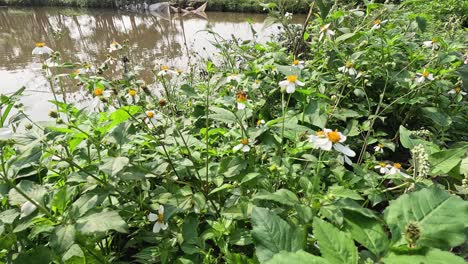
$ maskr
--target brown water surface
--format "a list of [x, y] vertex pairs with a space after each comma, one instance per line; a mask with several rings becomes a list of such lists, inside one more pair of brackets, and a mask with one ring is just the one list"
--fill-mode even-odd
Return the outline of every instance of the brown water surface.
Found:
[[[107, 49], [112, 41], [123, 42], [128, 39], [131, 47], [131, 61], [144, 68], [142, 79], [151, 80], [151, 71], [157, 63], [180, 68], [187, 68], [188, 55], [197, 54], [204, 57], [212, 56], [215, 50], [211, 43], [213, 37], [205, 30], [211, 30], [226, 38], [233, 36], [244, 40], [253, 38], [251, 27], [257, 31], [259, 41], [264, 41], [278, 30], [276, 26], [264, 28], [265, 15], [257, 14], [227, 13], [206, 13], [207, 19], [195, 15], [167, 20], [148, 13], [134, 13], [110, 10], [66, 9], [36, 8], [24, 9], [0, 7], [0, 93], [8, 94], [23, 86], [27, 88], [23, 101], [27, 113], [35, 120], [46, 120], [48, 111], [54, 107], [48, 101], [53, 99], [48, 82], [41, 69], [41, 58], [32, 56], [31, 52], [37, 42], [44, 42], [51, 48], [61, 53], [63, 61], [90, 63], [98, 66], [107, 58]], [[79, 88], [69, 85], [65, 89], [71, 94]], [[293, 18], [300, 23], [303, 16]]]

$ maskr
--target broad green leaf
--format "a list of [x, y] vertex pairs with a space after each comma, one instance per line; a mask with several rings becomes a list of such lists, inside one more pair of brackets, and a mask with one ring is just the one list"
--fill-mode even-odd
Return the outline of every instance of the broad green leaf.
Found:
[[409, 223], [414, 222], [418, 225], [421, 231], [420, 237], [416, 244], [422, 246], [437, 247], [443, 249], [457, 246], [465, 241], [465, 233], [466, 219], [468, 219], [468, 202], [462, 200], [460, 197], [451, 195], [445, 191], [433, 186], [433, 187], [420, 190], [416, 192], [408, 194], [404, 194], [394, 201], [390, 201], [390, 205], [385, 210], [385, 219], [392, 233], [392, 239], [398, 245], [405, 244], [404, 236], [405, 228]]
[[107, 159], [104, 164], [100, 166], [100, 170], [108, 174], [113, 177], [115, 176], [125, 168], [129, 163], [129, 159], [126, 157], [118, 157], [114, 158], [110, 157], [112, 158]]
[[256, 207], [252, 213], [252, 223], [253, 227], [252, 234], [256, 247], [256, 254], [260, 262], [264, 262], [272, 258], [276, 254], [282, 251], [293, 252], [304, 249], [305, 247], [305, 232], [299, 229], [291, 227], [287, 222], [282, 219], [277, 215], [268, 209]]
[[422, 109], [422, 114], [427, 118], [433, 121], [437, 126], [442, 127], [450, 126], [452, 122], [450, 116], [442, 112], [438, 109], [434, 107], [425, 107], [423, 108]]
[[214, 112], [214, 113], [209, 115], [209, 117], [217, 121], [219, 121], [227, 124], [231, 124], [237, 122], [237, 118], [236, 118], [235, 114], [228, 110], [222, 108], [216, 107], [210, 107], [210, 111]]
[[337, 37], [335, 41], [338, 43], [346, 40], [353, 37], [356, 34], [353, 32], [351, 33], [346, 33], [338, 37]]
[[73, 244], [68, 250], [64, 255], [63, 253], [62, 260], [67, 264], [77, 264], [86, 263], [85, 258], [85, 256], [82, 250], [77, 244]]
[[51, 204], [52, 210], [57, 211], [55, 212], [63, 213], [63, 211], [68, 201], [67, 200], [67, 187], [66, 185], [62, 187], [54, 194], [53, 200], [52, 198]]
[[30, 263], [39, 264], [47, 264], [51, 263], [51, 253], [49, 249], [43, 246], [37, 246], [32, 249], [27, 251], [26, 250], [21, 252], [14, 261], [15, 264], [32, 264]]
[[342, 186], [334, 185], [329, 188], [328, 193], [335, 196], [345, 198], [349, 198], [355, 200], [364, 200], [356, 191], [349, 189], [346, 188]]
[[52, 234], [49, 239], [50, 239], [50, 246], [60, 252], [64, 252], [68, 250], [74, 244], [75, 236], [75, 226], [73, 225], [65, 225], [63, 226], [57, 226]]
[[353, 241], [345, 232], [341, 231], [333, 225], [318, 218], [314, 218], [313, 227], [314, 236], [318, 241], [319, 247], [323, 257], [333, 264], [341, 264], [345, 263], [350, 264], [356, 264], [358, 260], [358, 256], [357, 249]]
[[0, 223], [11, 224], [17, 219], [20, 214], [17, 210], [13, 209], [9, 209], [11, 210], [6, 210], [2, 212], [0, 212]]
[[[41, 203], [44, 196], [47, 192], [47, 190], [42, 186], [35, 183], [31, 181], [25, 180], [23, 180], [16, 186], [24, 193], [35, 201]], [[20, 205], [26, 202], [27, 200], [26, 198], [14, 189], [12, 188], [9, 193], [9, 201], [10, 205], [17, 206], [15, 205]]]
[[98, 232], [105, 232], [110, 230], [114, 230], [121, 233], [127, 233], [127, 228], [128, 228], [127, 224], [116, 211], [104, 211], [97, 213], [92, 213], [81, 218], [77, 220], [76, 229], [80, 232], [87, 235], [92, 234]]
[[81, 216], [83, 215], [96, 206], [98, 202], [98, 195], [93, 193], [86, 193], [76, 200], [72, 205], [72, 209], [73, 213], [77, 216]]
[[400, 141], [403, 147], [410, 149], [414, 148], [416, 145], [423, 144], [424, 142], [424, 141], [419, 139], [415, 139], [411, 137], [411, 131], [402, 126], [400, 126], [399, 131], [400, 137]]
[[449, 264], [447, 263], [454, 264], [462, 264], [466, 263], [463, 258], [457, 256], [449, 252], [439, 250], [439, 249], [432, 248], [424, 252], [420, 252], [420, 254], [415, 253], [410, 255], [411, 254], [399, 254], [392, 252], [387, 255], [382, 261], [386, 264]]
[[446, 174], [458, 165], [462, 160], [468, 152], [468, 145], [460, 148], [451, 149], [438, 152], [434, 153], [435, 154], [430, 155], [429, 160], [432, 167], [432, 174], [435, 175]]
[[277, 202], [283, 204], [292, 206], [298, 203], [299, 203], [299, 201], [297, 197], [294, 193], [289, 190], [285, 189], [281, 189], [279, 190], [278, 190], [274, 193], [260, 194], [253, 197], [254, 200], [268, 200]]
[[369, 218], [355, 212], [346, 212], [344, 215], [344, 226], [345, 230], [349, 232], [356, 241], [360, 244], [365, 247], [371, 252], [378, 256], [387, 250], [389, 243], [389, 239], [382, 226], [378, 221], [372, 218]]
[[302, 250], [300, 250], [296, 252], [290, 252], [282, 251], [279, 253], [274, 255], [269, 261], [265, 262], [265, 264], [328, 264], [329, 262], [325, 259], [308, 253]]

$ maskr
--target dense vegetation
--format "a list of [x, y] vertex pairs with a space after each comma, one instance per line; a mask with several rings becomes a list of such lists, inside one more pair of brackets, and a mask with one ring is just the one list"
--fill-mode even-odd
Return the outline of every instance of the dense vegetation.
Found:
[[[128, 43], [110, 43], [108, 60], [96, 65], [62, 61], [59, 52], [53, 52], [43, 43], [37, 43], [32, 53], [43, 59], [43, 70], [54, 92], [56, 108], [49, 113], [54, 122], [33, 122], [19, 109], [12, 115], [23, 90], [11, 96], [2, 95], [0, 105], [0, 257], [7, 263], [90, 263], [315, 263], [322, 264], [363, 263], [464, 263], [467, 256], [468, 182], [468, 53], [463, 27], [464, 13], [442, 11], [432, 12], [431, 7], [440, 6], [440, 1], [410, 1], [397, 5], [370, 3], [358, 6], [333, 5], [317, 0], [311, 7], [310, 20], [301, 26], [291, 24], [291, 14], [284, 14], [284, 8], [272, 3], [263, 5], [271, 14], [266, 23], [281, 23], [282, 33], [267, 42], [215, 39], [219, 52], [212, 62], [202, 58], [190, 62], [187, 72], [159, 64], [154, 68], [155, 83], [150, 85], [138, 78], [138, 62], [131, 62], [132, 46]], [[60, 100], [65, 78], [72, 81], [90, 98], [90, 107], [82, 108]], [[464, 3], [455, 3], [451, 10], [462, 10]], [[25, 133], [17, 127], [24, 123]]]

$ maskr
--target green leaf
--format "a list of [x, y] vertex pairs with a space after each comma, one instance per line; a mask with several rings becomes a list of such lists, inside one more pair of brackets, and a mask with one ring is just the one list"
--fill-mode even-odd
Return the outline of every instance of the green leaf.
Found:
[[356, 191], [348, 189], [344, 187], [336, 185], [329, 187], [328, 193], [335, 196], [345, 198], [349, 198], [355, 200], [364, 200]]
[[[35, 183], [31, 181], [26, 180], [22, 180], [17, 186], [18, 188], [35, 201], [41, 203], [44, 196], [47, 192], [47, 190], [42, 186]], [[10, 205], [17, 206], [15, 205], [20, 205], [26, 202], [27, 200], [25, 197], [12, 188], [9, 193], [9, 201]]]
[[72, 205], [72, 209], [73, 213], [77, 216], [81, 216], [88, 212], [90, 210], [94, 208], [98, 203], [98, 195], [96, 194], [90, 193], [86, 193], [76, 200]]
[[452, 122], [450, 116], [442, 112], [438, 109], [434, 107], [425, 107], [423, 108], [422, 109], [422, 114], [427, 118], [431, 119], [434, 123], [435, 124], [440, 127], [445, 127], [449, 126]]
[[80, 232], [84, 234], [92, 234], [98, 232], [105, 232], [110, 230], [114, 230], [121, 233], [127, 233], [127, 229], [128, 227], [126, 223], [116, 211], [103, 211], [98, 213], [92, 213], [77, 220], [76, 229]]
[[445, 191], [433, 186], [433, 187], [420, 190], [416, 192], [402, 195], [398, 199], [391, 201], [389, 206], [385, 209], [385, 219], [392, 233], [393, 240], [398, 245], [405, 244], [403, 236], [406, 226], [411, 222], [416, 222], [420, 229], [420, 237], [416, 244], [420, 246], [439, 247], [437, 248], [445, 249], [459, 245], [465, 241], [465, 231], [466, 219], [468, 219], [468, 202], [462, 200], [460, 197], [451, 195]]
[[389, 243], [388, 237], [379, 221], [375, 220], [376, 219], [366, 217], [358, 213], [354, 212], [345, 212], [344, 221], [344, 229], [352, 235], [353, 239], [366, 248], [371, 252], [378, 256], [387, 250]]
[[387, 255], [382, 261], [386, 264], [446, 264], [448, 263], [453, 264], [462, 264], [466, 263], [463, 258], [457, 256], [449, 252], [443, 251], [436, 249], [432, 248], [424, 252], [419, 253], [421, 254], [399, 254], [392, 252]]
[[60, 252], [64, 252], [68, 250], [74, 243], [75, 237], [75, 226], [73, 225], [63, 225], [65, 226], [60, 226], [56, 227], [54, 231], [50, 237], [50, 246]]
[[17, 219], [20, 214], [18, 211], [14, 209], [9, 209], [11, 210], [5, 210], [7, 211], [0, 212], [0, 223], [11, 224]]
[[73, 244], [66, 253], [62, 256], [62, 260], [67, 264], [82, 264], [86, 263], [84, 253], [80, 247], [76, 244]]
[[418, 28], [423, 32], [425, 32], [427, 27], [427, 21], [424, 17], [418, 16], [416, 18], [417, 25], [418, 23]]
[[252, 226], [253, 224], [252, 236], [256, 245], [256, 254], [260, 262], [264, 262], [272, 258], [277, 253], [282, 251], [293, 252], [304, 249], [306, 241], [305, 232], [297, 228], [292, 227], [277, 215], [268, 209], [256, 207], [252, 213]]
[[353, 241], [345, 232], [341, 231], [331, 224], [322, 220], [318, 218], [314, 218], [313, 227], [314, 235], [318, 241], [320, 249], [323, 257], [333, 264], [341, 264], [345, 263], [350, 264], [357, 263], [358, 259], [357, 249]]
[[279, 253], [274, 255], [269, 261], [265, 262], [265, 264], [296, 264], [294, 263], [301, 264], [326, 264], [330, 263], [327, 260], [317, 256], [315, 256], [306, 252], [302, 250], [293, 253], [291, 252], [282, 251]]
[[466, 155], [468, 151], [468, 145], [460, 148], [451, 149], [437, 152], [429, 156], [429, 161], [432, 166], [432, 174], [435, 175], [446, 174], [458, 165]]
[[410, 149], [415, 148], [413, 147], [420, 144], [424, 144], [424, 141], [419, 139], [415, 139], [411, 138], [411, 131], [402, 126], [400, 126], [399, 131], [400, 137], [400, 141], [403, 147]]
[[353, 32], [351, 33], [346, 33], [338, 37], [337, 37], [335, 41], [338, 43], [342, 41], [344, 41], [348, 39], [353, 37], [356, 34]]
[[237, 119], [235, 115], [230, 111], [222, 108], [216, 107], [210, 107], [210, 110], [215, 113], [214, 114], [210, 114], [209, 117], [217, 121], [219, 121], [227, 124], [231, 124], [237, 122]]
[[292, 206], [299, 203], [299, 201], [297, 197], [294, 193], [289, 190], [285, 189], [282, 189], [278, 190], [274, 193], [260, 194], [253, 197], [254, 200], [268, 200], [277, 202], [283, 204]]
[[100, 170], [104, 172], [113, 177], [114, 177], [126, 167], [129, 163], [129, 159], [126, 157], [119, 157], [113, 158], [111, 157], [106, 160], [104, 164], [100, 166]]

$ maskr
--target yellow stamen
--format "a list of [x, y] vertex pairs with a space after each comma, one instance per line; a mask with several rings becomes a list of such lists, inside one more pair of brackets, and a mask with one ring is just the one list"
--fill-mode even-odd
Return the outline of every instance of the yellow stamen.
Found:
[[262, 120], [258, 120], [257, 122], [257, 126], [259, 126], [263, 123]]
[[293, 83], [295, 83], [296, 82], [298, 78], [297, 75], [291, 75], [287, 76], [287, 78], [288, 82]]
[[423, 77], [427, 78], [429, 76], [429, 72], [425, 70], [424, 70], [422, 74]]
[[41, 47], [40, 48], [45, 46], [45, 43], [43, 42], [37, 42], [39, 43], [35, 43], [36, 48], [37, 47]]
[[352, 62], [348, 61], [347, 63], [346, 61], [345, 67], [348, 68], [353, 68], [353, 66], [354, 66]]
[[179, 69], [177, 69], [177, 73], [180, 74], [184, 73], [183, 72], [183, 70]]
[[401, 167], [402, 167], [400, 163], [394, 163], [393, 167], [396, 169], [401, 169]]
[[382, 144], [378, 144], [379, 149], [380, 148], [383, 148], [385, 146]]
[[460, 93], [461, 92], [461, 88], [459, 87], [458, 87], [454, 88], [454, 89], [456, 93]]
[[118, 42], [114, 41], [110, 44], [112, 45], [116, 45], [114, 46], [120, 45]]
[[325, 137], [325, 132], [321, 130], [316, 132], [316, 136], [321, 137]]
[[381, 23], [381, 20], [379, 19], [377, 19], [372, 22], [374, 23], [372, 24], [377, 25]]
[[130, 89], [128, 92], [129, 95], [133, 97], [137, 95], [137, 91], [133, 89]]
[[103, 89], [99, 88], [96, 88], [93, 93], [95, 97], [96, 96], [102, 96], [103, 94]]
[[380, 167], [385, 167], [386, 165], [386, 163], [382, 162], [380, 163], [379, 164]]
[[293, 65], [297, 65], [301, 62], [298, 60], [294, 60], [293, 63]]
[[241, 139], [240, 143], [244, 145], [248, 145], [249, 141], [247, 138], [242, 138], [244, 139]]
[[160, 214], [162, 213], [158, 214], [158, 220], [156, 220], [160, 223], [163, 223], [164, 221], [164, 214]]
[[77, 75], [81, 73], [80, 69], [76, 69], [75, 71], [74, 69], [74, 74]]
[[146, 113], [147, 117], [149, 118], [153, 118], [155, 114], [153, 111], [150, 111]]
[[257, 84], [260, 84], [260, 80], [255, 80], [256, 85]]
[[335, 143], [339, 142], [341, 138], [340, 133], [336, 130], [334, 131], [332, 131], [327, 134], [327, 136], [331, 142]]
[[240, 91], [236, 93], [236, 96], [237, 102], [243, 102], [247, 101], [247, 96], [245, 92], [244, 91]]
[[167, 66], [161, 66], [161, 70], [165, 71], [170, 69], [169, 68], [168, 66]]
[[433, 44], [437, 42], [437, 39], [435, 38], [434, 37], [431, 41]]

